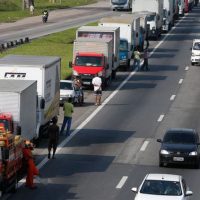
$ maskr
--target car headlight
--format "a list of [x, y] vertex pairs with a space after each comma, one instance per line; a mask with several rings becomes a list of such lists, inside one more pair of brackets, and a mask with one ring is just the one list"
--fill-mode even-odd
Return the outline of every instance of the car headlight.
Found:
[[194, 152], [190, 152], [189, 155], [192, 156], [196, 156], [197, 155], [197, 151], [192, 151]]
[[161, 149], [160, 154], [164, 155], [168, 155], [170, 153], [166, 150], [162, 150]]
[[75, 70], [73, 70], [73, 74], [74, 76], [78, 76], [80, 74]]
[[98, 76], [102, 76], [103, 74], [103, 72], [101, 70], [99, 73], [98, 71]]

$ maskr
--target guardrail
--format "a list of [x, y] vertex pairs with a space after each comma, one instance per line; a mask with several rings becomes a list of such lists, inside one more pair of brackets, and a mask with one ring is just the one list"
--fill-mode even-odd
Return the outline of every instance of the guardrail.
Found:
[[24, 43], [29, 43], [30, 41], [29, 37], [24, 37], [26, 38], [17, 39], [19, 40], [10, 41], [3, 43], [0, 44], [0, 53], [1, 53], [6, 50], [10, 48], [13, 48], [19, 45], [26, 44]]

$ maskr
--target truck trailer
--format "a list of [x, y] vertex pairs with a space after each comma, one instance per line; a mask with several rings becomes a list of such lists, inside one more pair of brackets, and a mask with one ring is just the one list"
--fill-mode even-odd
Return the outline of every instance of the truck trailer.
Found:
[[76, 32], [76, 38], [93, 38], [91, 39], [99, 38], [97, 39], [105, 38], [112, 39], [113, 44], [112, 45], [114, 49], [113, 48], [114, 56], [114, 62], [112, 70], [112, 78], [114, 79], [116, 76], [116, 71], [118, 70], [119, 64], [119, 59], [120, 61], [119, 54], [120, 36], [120, 29], [117, 27], [111, 27], [93, 26], [83, 26], [79, 28], [78, 28]]
[[99, 39], [83, 38], [79, 38], [74, 41], [73, 52], [73, 61], [72, 63], [70, 62], [69, 66], [72, 67], [74, 76], [80, 76], [84, 86], [91, 86], [93, 77], [97, 74], [102, 78], [102, 84], [104, 89], [110, 83], [111, 79], [112, 72], [113, 58], [113, 39], [103, 39], [105, 38]]
[[0, 121], [1, 127], [4, 127], [4, 131], [9, 131], [13, 133], [14, 134], [21, 134], [22, 136], [23, 137], [27, 139], [32, 140], [37, 137], [36, 132], [36, 107], [37, 87], [37, 83], [36, 81], [26, 80], [0, 80]]
[[37, 105], [36, 109], [37, 115], [37, 127], [36, 132], [38, 139], [41, 135], [45, 134], [51, 119], [59, 114], [60, 85], [60, 74], [61, 60], [59, 57], [43, 56], [16, 55], [9, 55], [0, 59], [0, 79], [4, 79], [27, 80], [37, 80]]
[[147, 11], [154, 13], [148, 17], [147, 22], [150, 28], [149, 36], [156, 39], [161, 35], [163, 22], [163, 0], [133, 0], [132, 11], [132, 13], [136, 12]]

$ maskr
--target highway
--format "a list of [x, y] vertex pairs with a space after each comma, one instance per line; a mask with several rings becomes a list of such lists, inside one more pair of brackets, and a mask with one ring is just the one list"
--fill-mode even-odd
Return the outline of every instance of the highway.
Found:
[[[170, 173], [183, 175], [186, 181], [193, 193], [192, 200], [200, 200], [200, 191], [198, 185], [200, 177], [199, 169], [172, 167], [159, 168], [158, 163], [158, 153], [160, 145], [155, 139], [162, 137], [166, 129], [171, 128], [179, 127], [200, 129], [200, 122], [199, 118], [200, 108], [199, 104], [200, 94], [200, 90], [198, 86], [200, 81], [200, 68], [197, 66], [190, 66], [190, 60], [192, 39], [199, 37], [200, 27], [200, 7], [194, 9], [191, 13], [180, 19], [170, 33], [162, 36], [159, 41], [151, 41], [150, 45], [151, 55], [149, 60], [150, 66], [150, 71], [146, 72], [118, 72], [117, 78], [103, 94], [104, 103], [98, 108], [93, 105], [93, 97], [92, 92], [86, 90], [87, 96], [85, 106], [80, 108], [76, 107], [73, 119], [73, 130], [72, 135], [68, 138], [61, 137], [62, 142], [57, 152], [56, 159], [47, 161], [47, 153], [45, 143], [36, 151], [37, 159], [42, 177], [40, 180], [36, 179], [38, 188], [35, 191], [27, 189], [23, 184], [14, 195], [9, 196], [9, 199], [14, 200], [26, 199], [33, 200], [37, 199], [60, 200], [73, 200], [77, 199], [86, 200], [120, 200], [124, 199], [129, 200], [134, 199], [134, 195], [131, 191], [131, 188], [139, 185], [144, 177], [148, 173]], [[62, 112], [61, 112], [59, 124], [62, 118]]]

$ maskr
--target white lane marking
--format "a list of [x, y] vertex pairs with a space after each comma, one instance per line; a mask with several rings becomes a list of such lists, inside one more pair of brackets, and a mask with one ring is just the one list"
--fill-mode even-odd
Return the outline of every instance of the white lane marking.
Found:
[[186, 65], [185, 70], [188, 71], [189, 69], [188, 65], [187, 67]]
[[179, 82], [179, 84], [182, 84], [183, 83], [183, 79], [180, 79]]
[[160, 122], [163, 120], [164, 116], [165, 115], [160, 115], [160, 116], [157, 121]]
[[128, 176], [123, 176], [122, 178], [116, 187], [116, 189], [121, 189], [127, 180], [128, 178]]
[[[74, 136], [75, 135], [90, 121], [91, 121], [100, 110], [115, 96], [118, 92], [128, 81], [137, 71], [136, 70], [132, 72], [131, 72], [127, 78], [118, 86], [116, 90], [112, 92], [110, 96], [103, 102], [101, 106], [100, 106], [84, 121], [71, 133], [71, 135], [64, 140], [63, 140], [58, 147], [56, 152], [59, 153], [61, 150]], [[150, 54], [150, 56], [153, 55], [153, 54], [156, 50], [166, 39], [172, 30], [169, 33], [164, 36], [163, 40], [159, 42]], [[40, 169], [49, 161], [46, 156], [37, 166], [38, 169]], [[177, 26], [185, 17], [185, 16], [175, 25]], [[19, 186], [20, 187], [22, 185], [21, 180]], [[22, 181], [23, 183], [23, 180]]]
[[149, 142], [150, 141], [144, 141], [143, 145], [141, 146], [140, 151], [145, 151], [147, 146], [148, 146]]
[[173, 95], [170, 97], [170, 101], [174, 101], [174, 100], [176, 96], [177, 95]]

